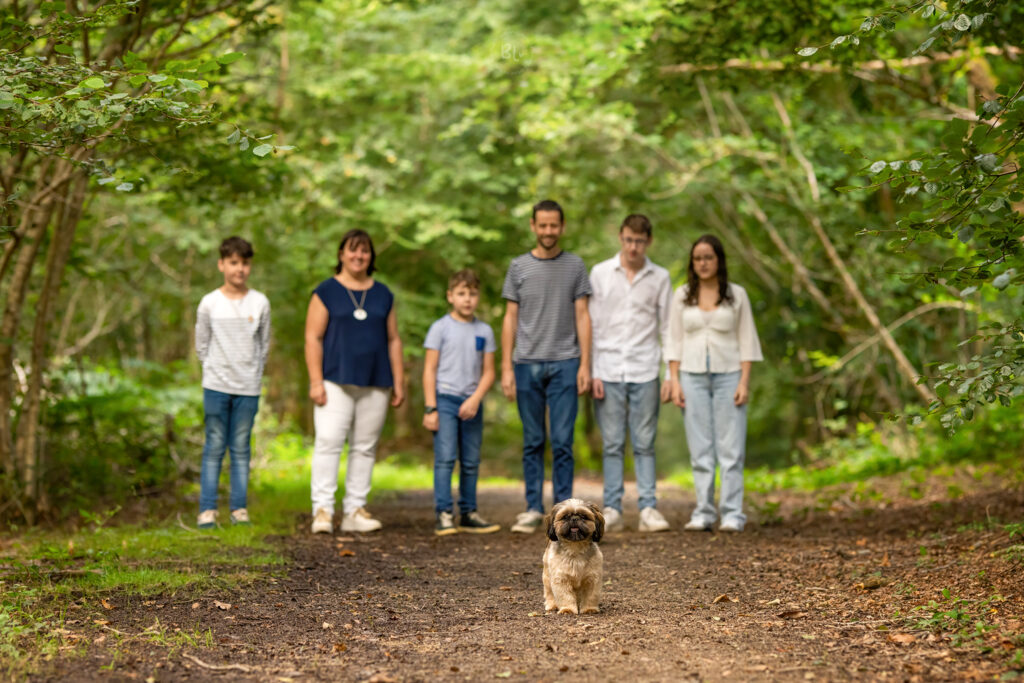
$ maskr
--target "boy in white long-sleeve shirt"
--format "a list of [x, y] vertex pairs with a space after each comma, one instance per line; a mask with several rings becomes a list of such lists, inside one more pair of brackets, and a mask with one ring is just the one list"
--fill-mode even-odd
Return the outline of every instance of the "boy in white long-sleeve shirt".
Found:
[[231, 459], [230, 496], [231, 522], [238, 524], [249, 524], [247, 501], [251, 432], [258, 408], [262, 376], [268, 354], [270, 335], [270, 305], [266, 295], [247, 287], [254, 249], [247, 240], [233, 236], [222, 241], [219, 251], [218, 269], [224, 275], [224, 285], [203, 297], [198, 307], [196, 327], [196, 348], [203, 370], [205, 440], [201, 468], [198, 528], [216, 527], [218, 482], [225, 450], [229, 450]]

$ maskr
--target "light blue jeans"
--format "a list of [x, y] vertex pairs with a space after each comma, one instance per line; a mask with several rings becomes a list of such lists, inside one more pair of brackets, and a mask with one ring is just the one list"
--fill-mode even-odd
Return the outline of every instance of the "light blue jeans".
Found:
[[218, 485], [222, 461], [226, 450], [230, 451], [230, 494], [229, 503], [231, 511], [247, 507], [247, 489], [249, 473], [251, 433], [259, 403], [259, 396], [235, 395], [204, 388], [204, 407], [205, 437], [200, 476], [200, 512], [217, 509]]
[[734, 403], [734, 395], [739, 383], [741, 371], [725, 373], [696, 373], [680, 372], [680, 380], [685, 399], [684, 422], [695, 487], [697, 504], [690, 521], [709, 526], [717, 519], [714, 497], [716, 463], [720, 471], [721, 487], [719, 506], [721, 521], [735, 524], [742, 528], [747, 520], [742, 510], [744, 489], [743, 481], [746, 429], [746, 405], [737, 407]]
[[624, 462], [627, 426], [632, 440], [634, 459], [634, 466], [638, 495], [638, 509], [656, 506], [656, 484], [655, 441], [659, 408], [659, 381], [655, 379], [644, 383], [603, 382], [605, 398], [594, 400], [595, 416], [601, 432], [603, 444], [604, 506], [613, 508], [621, 513], [624, 487]]

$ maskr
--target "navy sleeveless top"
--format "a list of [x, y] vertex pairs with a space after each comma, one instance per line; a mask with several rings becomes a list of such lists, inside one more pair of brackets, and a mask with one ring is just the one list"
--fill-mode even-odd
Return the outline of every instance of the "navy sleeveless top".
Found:
[[[328, 322], [323, 342], [323, 375], [325, 380], [340, 384], [347, 384], [365, 387], [392, 387], [394, 382], [388, 353], [387, 318], [392, 308], [394, 296], [386, 285], [375, 281], [371, 288], [365, 291], [363, 306], [367, 313], [366, 319], [358, 320], [352, 316], [356, 308], [347, 289], [332, 277], [321, 283], [314, 291], [328, 310]], [[351, 290], [356, 302], [362, 301], [363, 291]]]

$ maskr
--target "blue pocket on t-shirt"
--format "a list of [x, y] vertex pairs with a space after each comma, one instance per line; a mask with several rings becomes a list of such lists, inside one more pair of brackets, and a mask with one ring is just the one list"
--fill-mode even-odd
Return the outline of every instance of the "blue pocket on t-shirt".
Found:
[[486, 343], [485, 337], [481, 336], [475, 336], [476, 351], [485, 351], [485, 341]]

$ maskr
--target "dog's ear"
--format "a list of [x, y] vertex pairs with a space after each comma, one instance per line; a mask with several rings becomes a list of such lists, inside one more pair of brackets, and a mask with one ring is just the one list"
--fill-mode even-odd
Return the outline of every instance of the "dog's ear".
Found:
[[588, 503], [588, 506], [594, 515], [595, 521], [595, 530], [592, 536], [592, 541], [596, 543], [600, 541], [604, 534], [605, 526], [605, 519], [600, 508], [595, 503]]
[[553, 506], [546, 516], [544, 522], [544, 524], [547, 530], [547, 535], [551, 541], [557, 542], [559, 540], [554, 526], [554, 522], [556, 514], [561, 504], [560, 503]]

